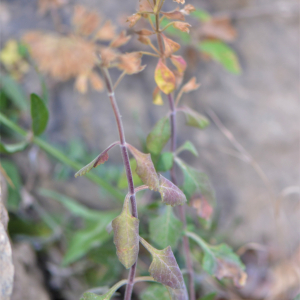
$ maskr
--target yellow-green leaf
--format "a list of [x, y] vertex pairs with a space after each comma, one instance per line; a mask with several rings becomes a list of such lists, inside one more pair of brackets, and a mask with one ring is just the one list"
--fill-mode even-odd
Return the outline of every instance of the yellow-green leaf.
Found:
[[155, 81], [160, 90], [166, 94], [169, 94], [176, 89], [176, 80], [175, 76], [171, 70], [165, 65], [161, 59], [160, 58], [155, 71]]
[[116, 218], [112, 221], [112, 225], [114, 233], [114, 242], [116, 246], [117, 250], [117, 255], [121, 263], [128, 269], [136, 262], [138, 256], [139, 248], [139, 220], [131, 215], [129, 207], [129, 197], [126, 197], [123, 208], [122, 213]]
[[143, 183], [149, 187], [149, 189], [157, 191], [159, 187], [159, 181], [158, 176], [154, 167], [150, 154], [145, 154], [141, 152], [131, 145], [127, 143], [127, 146], [130, 151], [134, 157], [137, 163], [137, 165], [136, 172], [141, 179], [142, 179]]

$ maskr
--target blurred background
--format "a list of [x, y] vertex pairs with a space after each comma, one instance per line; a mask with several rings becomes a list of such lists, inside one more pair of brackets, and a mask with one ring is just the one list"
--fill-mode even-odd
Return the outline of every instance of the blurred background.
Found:
[[[182, 156], [189, 164], [209, 174], [216, 196], [216, 210], [212, 238], [226, 242], [238, 251], [247, 267], [248, 281], [243, 289], [219, 289], [215, 299], [292, 299], [299, 293], [300, 279], [300, 257], [299, 112], [299, 1], [251, 0], [190, 0], [201, 13], [186, 20], [193, 25], [190, 41], [178, 36], [177, 41], [183, 43], [179, 53], [186, 58], [189, 68], [185, 75], [185, 81], [194, 76], [201, 85], [197, 91], [185, 95], [182, 102], [210, 118], [211, 125], [204, 131], [184, 126], [184, 118], [178, 115], [178, 145], [188, 139], [193, 142], [199, 153], [199, 158], [184, 152]], [[1, 166], [2, 200], [9, 212], [8, 234], [12, 242], [12, 252], [15, 269], [15, 283], [12, 300], [43, 299], [78, 299], [83, 292], [92, 286], [111, 285], [117, 277], [127, 273], [115, 261], [115, 253], [110, 243], [103, 242], [103, 253], [109, 253], [108, 261], [102, 261], [95, 248], [70, 255], [70, 242], [75, 227], [81, 229], [80, 216], [65, 208], [68, 200], [98, 210], [119, 208], [121, 203], [104, 189], [86, 178], [74, 178], [74, 169], [49, 155], [36, 144], [31, 144], [19, 152], [1, 154]], [[1, 113], [24, 129], [30, 128], [29, 93], [35, 93], [48, 99], [49, 121], [42, 139], [62, 152], [71, 160], [85, 164], [118, 138], [114, 117], [106, 93], [98, 91], [89, 86], [84, 94], [74, 87], [74, 77], [58, 79], [39, 71], [39, 67], [24, 47], [24, 37], [29, 31], [55, 32], [69, 28], [75, 5], [80, 4], [92, 11], [99, 13], [102, 19], [110, 19], [120, 32], [124, 28], [133, 33], [125, 22], [126, 17], [134, 13], [138, 1], [98, 1], [2, 0], [0, 6], [1, 45]], [[152, 127], [168, 110], [167, 102], [161, 106], [152, 104], [152, 94], [155, 84], [153, 75], [157, 60], [143, 56], [143, 63], [148, 67], [141, 73], [125, 77], [119, 85], [116, 94], [125, 128], [127, 141], [140, 149]], [[121, 154], [114, 148], [108, 162], [92, 172], [121, 188], [124, 181]], [[21, 141], [20, 135], [1, 123], [1, 142], [11, 144]], [[222, 42], [221, 49], [205, 50], [198, 45], [206, 38]], [[138, 51], [143, 47], [134, 36], [122, 49], [123, 52]], [[215, 285], [199, 276], [203, 295]], [[220, 22], [205, 28], [205, 13]], [[165, 3], [164, 11], [173, 10], [177, 5], [170, 0]], [[60, 265], [67, 251], [71, 264]], [[112, 76], [115, 81], [119, 74], [119, 70], [112, 70]], [[219, 51], [225, 51], [226, 59], [220, 58]], [[20, 97], [26, 98], [27, 104], [20, 104]], [[5, 179], [4, 172], [11, 180], [14, 187]], [[77, 240], [80, 249], [85, 240]], [[16, 96], [16, 89], [22, 94]]]

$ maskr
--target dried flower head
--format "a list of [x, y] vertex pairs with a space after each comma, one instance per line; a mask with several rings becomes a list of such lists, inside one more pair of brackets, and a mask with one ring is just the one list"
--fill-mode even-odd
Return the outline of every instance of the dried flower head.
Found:
[[100, 18], [98, 14], [94, 12], [90, 11], [87, 10], [84, 6], [80, 5], [76, 5], [74, 9], [74, 11], [73, 20], [72, 20], [75, 30], [76, 33], [87, 36], [94, 32], [95, 29], [99, 26], [100, 22]]
[[32, 56], [36, 61], [41, 71], [49, 74], [56, 79], [65, 80], [69, 79], [80, 74], [87, 73], [93, 69], [96, 60], [95, 53], [96, 48], [94, 43], [87, 41], [80, 37], [76, 36], [62, 36], [50, 33], [43, 33], [39, 31], [31, 31], [24, 35], [23, 39], [29, 46], [29, 50]]
[[128, 74], [134, 74], [139, 72], [143, 70], [147, 66], [141, 66], [141, 60], [142, 54], [138, 52], [133, 52], [129, 53], [126, 53], [122, 55], [119, 56], [119, 61], [118, 68], [124, 71]]
[[112, 40], [115, 36], [116, 34], [115, 30], [115, 26], [113, 25], [112, 24], [110, 20], [107, 20], [97, 32], [95, 36], [95, 39], [98, 40], [108, 41]]
[[45, 13], [54, 9], [56, 9], [64, 5], [69, 1], [66, 0], [39, 0], [38, 3], [38, 9], [40, 14], [44, 15]]

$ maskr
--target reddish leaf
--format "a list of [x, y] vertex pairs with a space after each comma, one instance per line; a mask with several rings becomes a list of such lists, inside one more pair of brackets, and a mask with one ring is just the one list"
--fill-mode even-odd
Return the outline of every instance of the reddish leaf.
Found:
[[149, 271], [153, 278], [164, 285], [173, 289], [184, 289], [185, 287], [183, 277], [170, 246], [162, 250], [158, 250], [152, 246], [140, 237], [140, 241], [144, 246], [151, 254], [153, 258], [152, 262], [150, 266]]
[[170, 94], [176, 87], [176, 80], [175, 76], [169, 68], [163, 63], [161, 59], [160, 58], [155, 71], [155, 81], [158, 86], [162, 92], [164, 92], [166, 94]]
[[137, 163], [137, 165], [136, 172], [141, 179], [142, 179], [143, 183], [149, 187], [149, 189], [157, 191], [159, 187], [159, 181], [158, 176], [155, 170], [150, 154], [145, 154], [141, 152], [131, 145], [127, 143], [127, 146], [130, 151], [134, 157]]
[[180, 45], [172, 40], [168, 38], [163, 34], [160, 35], [162, 35], [165, 47], [165, 56], [168, 57], [172, 55], [172, 54], [180, 49]]
[[171, 19], [175, 19], [183, 21], [185, 20], [185, 16], [184, 15], [181, 11], [177, 10], [173, 10], [175, 11], [167, 12], [162, 12], [162, 13], [166, 18]]
[[182, 191], [175, 185], [170, 181], [161, 175], [159, 175], [160, 182], [159, 191], [161, 195], [163, 204], [164, 203], [172, 206], [181, 205], [182, 205], [187, 201], [186, 197]]
[[170, 57], [171, 61], [176, 68], [177, 68], [178, 72], [183, 73], [185, 72], [187, 65], [187, 64], [183, 58], [184, 57], [180, 56], [173, 55]]
[[99, 165], [103, 164], [107, 161], [109, 157], [108, 155], [108, 151], [116, 145], [120, 143], [120, 142], [117, 141], [112, 144], [107, 148], [98, 156], [91, 162], [87, 165], [78, 171], [75, 175], [75, 177], [81, 176], [86, 174], [87, 173], [93, 168], [97, 167]]
[[199, 217], [204, 219], [208, 221], [211, 217], [213, 212], [213, 208], [212, 206], [207, 200], [204, 196], [200, 195], [201, 196], [193, 197], [191, 200], [191, 206], [195, 208]]
[[126, 197], [123, 208], [122, 213], [116, 218], [112, 221], [112, 225], [114, 233], [114, 242], [116, 246], [117, 250], [117, 255], [121, 263], [128, 269], [136, 262], [138, 256], [139, 248], [139, 220], [131, 215], [129, 207], [130, 202], [129, 201], [129, 197]]

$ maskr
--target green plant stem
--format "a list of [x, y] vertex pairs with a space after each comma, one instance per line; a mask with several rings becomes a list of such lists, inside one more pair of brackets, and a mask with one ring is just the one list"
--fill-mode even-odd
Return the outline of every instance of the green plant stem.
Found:
[[[183, 246], [188, 274], [189, 280], [189, 288], [190, 300], [195, 300], [196, 298], [195, 294], [194, 279], [194, 275], [191, 257], [189, 243], [187, 236], [183, 236]], [[170, 150], [176, 157], [176, 109], [174, 103], [173, 94], [168, 94], [169, 105], [171, 110], [170, 118], [171, 130], [171, 141]], [[181, 205], [183, 206], [179, 206], [179, 210], [180, 218], [182, 222], [185, 230], [186, 228], [186, 218], [185, 205]], [[171, 179], [174, 184], [177, 185], [177, 179], [174, 164], [170, 171]]]
[[[72, 160], [60, 151], [38, 137], [33, 137], [32, 142], [37, 145], [46, 152], [56, 158], [56, 159], [72, 168], [72, 169], [77, 170], [81, 169], [84, 165], [81, 164]], [[94, 174], [89, 173], [85, 175], [88, 179], [101, 186], [113, 196], [122, 201], [124, 200], [124, 194], [116, 189], [116, 188], [101, 178]], [[25, 137], [29, 136], [29, 132], [28, 132], [10, 120], [0, 112], [0, 122], [8, 127], [12, 130], [21, 135]]]
[[[101, 67], [102, 72], [106, 86], [108, 94], [115, 117], [118, 129], [120, 140], [120, 144], [121, 152], [125, 168], [128, 184], [128, 192], [130, 196], [132, 211], [132, 217], [138, 218], [137, 206], [136, 201], [135, 192], [132, 174], [125, 138], [124, 128], [118, 106], [116, 101], [112, 83], [108, 69]], [[129, 270], [128, 280], [125, 293], [124, 300], [130, 300], [131, 298], [136, 270], [136, 261]]]

